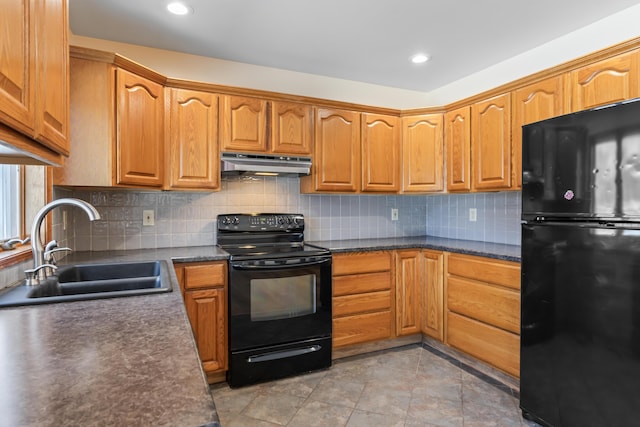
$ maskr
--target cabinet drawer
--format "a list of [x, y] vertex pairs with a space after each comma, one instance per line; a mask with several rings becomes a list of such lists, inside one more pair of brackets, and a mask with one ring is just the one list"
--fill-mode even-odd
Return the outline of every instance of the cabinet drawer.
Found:
[[448, 273], [455, 275], [489, 283], [492, 283], [519, 290], [520, 288], [520, 267], [518, 263], [490, 259], [471, 256], [457, 255], [450, 254], [448, 258]]
[[227, 281], [227, 274], [226, 263], [220, 261], [220, 263], [197, 265], [191, 265], [184, 268], [184, 275], [185, 289], [193, 289], [220, 286], [225, 286]]
[[333, 276], [376, 272], [391, 270], [391, 254], [387, 252], [371, 252], [369, 253], [364, 253], [342, 254], [334, 255], [333, 260]]
[[391, 338], [391, 326], [392, 318], [390, 310], [381, 312], [363, 314], [338, 318], [333, 320], [333, 347], [335, 348], [353, 344], [383, 339]]
[[456, 277], [450, 276], [448, 280], [447, 295], [447, 302], [448, 310], [470, 317], [500, 328], [519, 334], [520, 330], [520, 294], [513, 290], [496, 286], [488, 285]]
[[447, 336], [448, 344], [496, 367], [514, 376], [519, 378], [520, 364], [519, 356], [520, 342], [519, 336], [483, 323], [449, 312], [447, 316]]
[[391, 306], [391, 295], [390, 291], [382, 291], [378, 292], [373, 292], [362, 294], [340, 296], [333, 298], [333, 316], [336, 317], [383, 310], [389, 310]]
[[391, 271], [374, 273], [334, 277], [333, 280], [333, 296], [338, 296], [385, 290], [390, 290], [391, 286]]

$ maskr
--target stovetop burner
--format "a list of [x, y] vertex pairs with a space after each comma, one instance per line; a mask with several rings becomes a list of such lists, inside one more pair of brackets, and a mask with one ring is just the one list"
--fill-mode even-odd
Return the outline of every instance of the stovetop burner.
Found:
[[310, 257], [330, 254], [329, 250], [304, 243], [304, 217], [300, 214], [290, 214], [257, 213], [253, 214], [233, 214], [219, 215], [217, 219], [218, 233], [217, 244], [231, 255], [232, 260], [260, 258]]

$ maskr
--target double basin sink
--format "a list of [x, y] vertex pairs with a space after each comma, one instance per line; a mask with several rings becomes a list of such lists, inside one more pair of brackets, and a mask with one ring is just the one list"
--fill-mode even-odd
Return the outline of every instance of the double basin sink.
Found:
[[32, 305], [84, 300], [142, 295], [168, 292], [172, 290], [168, 267], [166, 261], [66, 265], [59, 268], [54, 276], [48, 278], [37, 285], [27, 286], [23, 284], [8, 290], [0, 295], [0, 307]]

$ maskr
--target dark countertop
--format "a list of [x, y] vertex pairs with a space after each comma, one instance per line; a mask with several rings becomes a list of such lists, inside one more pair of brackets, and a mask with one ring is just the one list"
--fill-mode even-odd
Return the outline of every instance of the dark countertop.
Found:
[[520, 262], [521, 254], [520, 246], [486, 242], [452, 239], [429, 236], [420, 236], [416, 237], [404, 237], [390, 238], [312, 241], [306, 242], [311, 244], [329, 249], [334, 253], [360, 251], [390, 250], [415, 248], [439, 250], [479, 256], [510, 261]]
[[[218, 426], [218, 418], [198, 353], [174, 271], [170, 268], [173, 291], [164, 294], [72, 302], [0, 309], [0, 426], [120, 425], [133, 426]], [[227, 259], [226, 253], [212, 246], [199, 248], [172, 248], [153, 250], [117, 251], [73, 253], [61, 263], [160, 260], [184, 262]]]

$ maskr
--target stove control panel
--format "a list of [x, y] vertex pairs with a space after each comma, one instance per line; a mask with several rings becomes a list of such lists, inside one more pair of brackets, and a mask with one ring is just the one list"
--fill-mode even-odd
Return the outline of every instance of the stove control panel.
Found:
[[231, 231], [280, 231], [284, 230], [291, 231], [302, 231], [304, 228], [304, 216], [300, 214], [227, 214], [225, 215], [219, 215], [217, 219], [218, 226], [218, 230]]

